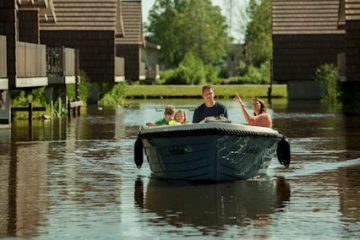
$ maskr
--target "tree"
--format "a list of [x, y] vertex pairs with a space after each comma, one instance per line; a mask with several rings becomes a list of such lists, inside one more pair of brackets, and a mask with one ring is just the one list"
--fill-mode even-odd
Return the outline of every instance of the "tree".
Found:
[[229, 41], [225, 17], [221, 15], [221, 11], [219, 7], [213, 6], [210, 0], [156, 0], [149, 14], [149, 23], [146, 27], [147, 36], [151, 41], [161, 45], [160, 60], [166, 67], [177, 67], [187, 53], [191, 52], [205, 64], [216, 64], [222, 59], [225, 54], [226, 47]]
[[272, 0], [250, 0], [248, 8], [248, 14], [250, 21], [247, 28], [246, 33], [245, 39], [247, 47], [247, 62], [254, 65], [258, 67], [272, 58], [272, 41], [271, 18], [271, 14]]

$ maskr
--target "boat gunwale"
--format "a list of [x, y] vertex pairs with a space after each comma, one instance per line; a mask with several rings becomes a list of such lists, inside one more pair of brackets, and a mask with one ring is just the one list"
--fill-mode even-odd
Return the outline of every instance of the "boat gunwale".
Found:
[[210, 123], [190, 124], [170, 126], [169, 125], [161, 126], [147, 127], [143, 127], [140, 131], [138, 137], [142, 138], [167, 137], [201, 136], [216, 135], [224, 135], [247, 136], [259, 136], [266, 137], [283, 138], [284, 136], [274, 129], [261, 127], [243, 125], [241, 124], [234, 124], [226, 123], [212, 122]]

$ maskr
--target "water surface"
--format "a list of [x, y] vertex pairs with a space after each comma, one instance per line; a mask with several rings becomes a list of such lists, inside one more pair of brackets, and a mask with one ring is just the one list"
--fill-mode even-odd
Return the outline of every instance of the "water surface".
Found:
[[[167, 182], [152, 179], [147, 162], [138, 170], [133, 162], [133, 146], [139, 127], [146, 121], [160, 118], [165, 105], [172, 104], [187, 111], [190, 119], [194, 108], [201, 100], [153, 100], [127, 102], [126, 107], [100, 110], [96, 106], [83, 109], [81, 117], [74, 119], [57, 119], [46, 121], [34, 121], [32, 129], [28, 127], [27, 121], [14, 122], [11, 130], [0, 129], [0, 238], [66, 239], [241, 239], [357, 239], [360, 235], [360, 118], [330, 111], [319, 106], [274, 101], [270, 112], [274, 119], [274, 127], [290, 139], [293, 162], [289, 169], [284, 169], [274, 157], [269, 168], [267, 176], [251, 180], [211, 184], [194, 184]], [[223, 101], [228, 108], [230, 119], [235, 122], [243, 122], [238, 105], [231, 101]]]

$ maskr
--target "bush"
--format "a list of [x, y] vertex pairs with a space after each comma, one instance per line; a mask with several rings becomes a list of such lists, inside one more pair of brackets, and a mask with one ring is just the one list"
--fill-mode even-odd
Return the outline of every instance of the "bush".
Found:
[[161, 80], [157, 80], [157, 83], [168, 84], [182, 84], [195, 85], [202, 84], [206, 82], [214, 82], [218, 81], [219, 69], [210, 65], [206, 65], [198, 58], [191, 52], [186, 54], [184, 58], [177, 68], [173, 70], [168, 70], [159, 75]]
[[239, 76], [230, 77], [226, 82], [226, 83], [231, 84], [269, 84], [270, 82], [270, 63], [269, 61], [262, 64], [261, 64], [260, 68], [257, 68], [252, 65], [248, 65], [242, 64], [239, 65], [238, 70]]
[[[81, 101], [83, 101], [83, 103], [86, 103], [87, 101], [90, 85], [90, 80], [88, 76], [85, 71], [81, 70], [80, 72], [80, 76], [79, 93]], [[66, 87], [67, 91], [67, 95], [70, 100], [75, 100], [75, 84], [68, 84]]]
[[[32, 103], [33, 107], [43, 107], [45, 106], [47, 110], [46, 112], [47, 114], [51, 106], [46, 102], [45, 91], [45, 87], [41, 87], [39, 88], [24, 90], [18, 90], [12, 91], [10, 92], [11, 104], [12, 107], [27, 107], [29, 103]], [[16, 118], [21, 119], [27, 119], [28, 117], [28, 113], [26, 112], [16, 112], [16, 114], [12, 117]], [[34, 117], [40, 117], [44, 113], [36, 111], [32, 113]]]
[[125, 83], [120, 83], [113, 85], [113, 87], [106, 93], [104, 93], [102, 98], [100, 99], [99, 104], [99, 105], [104, 106], [113, 106], [122, 105], [124, 100], [125, 93], [127, 86]]
[[327, 103], [334, 104], [339, 103], [339, 102], [341, 95], [340, 83], [338, 79], [339, 79], [339, 74], [337, 68], [332, 64], [323, 64], [316, 69], [315, 76], [315, 81], [319, 83], [321, 91], [320, 90], [321, 97], [321, 101]]

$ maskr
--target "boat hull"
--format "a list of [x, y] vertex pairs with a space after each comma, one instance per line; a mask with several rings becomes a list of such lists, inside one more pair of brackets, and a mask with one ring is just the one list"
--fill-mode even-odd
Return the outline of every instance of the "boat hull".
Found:
[[168, 136], [164, 137], [158, 136], [153, 137], [149, 136], [143, 138], [143, 146], [153, 175], [158, 178], [197, 181], [227, 181], [252, 178], [258, 175], [265, 174], [268, 166], [276, 151], [277, 142], [281, 139], [274, 137], [255, 135], [243, 136], [227, 134], [213, 134], [208, 135], [188, 136]]

